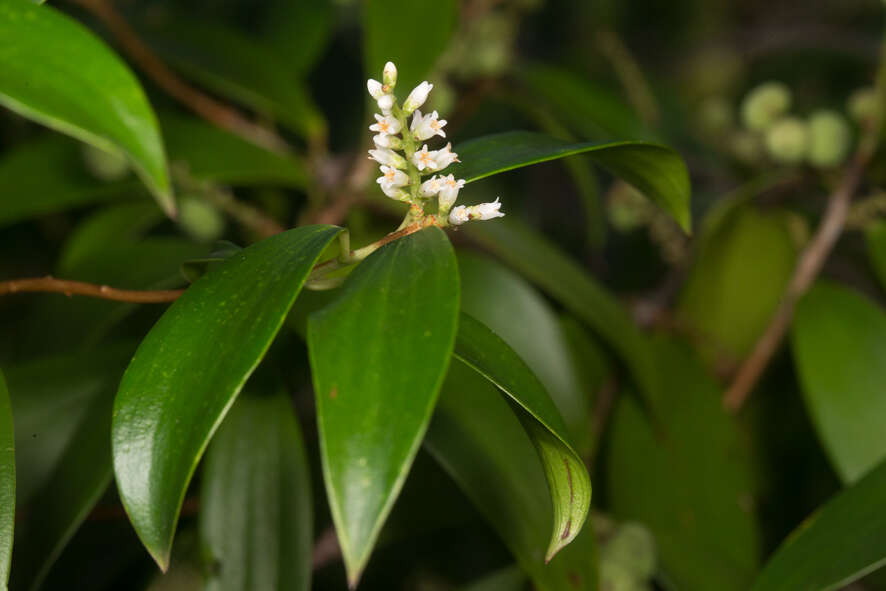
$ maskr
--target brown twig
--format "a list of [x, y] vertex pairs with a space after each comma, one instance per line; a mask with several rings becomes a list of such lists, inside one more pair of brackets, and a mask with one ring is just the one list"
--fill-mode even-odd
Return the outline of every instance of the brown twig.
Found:
[[115, 37], [126, 54], [143, 70], [145, 74], [170, 95], [208, 121], [255, 144], [276, 152], [291, 152], [287, 143], [274, 132], [249, 120], [233, 108], [220, 102], [191, 86], [168, 68], [140, 38], [135, 31], [107, 0], [73, 0], [98, 18]]
[[341, 558], [341, 552], [336, 533], [334, 528], [330, 526], [321, 533], [314, 545], [312, 555], [312, 569], [316, 571], [336, 561]]
[[61, 293], [68, 296], [79, 295], [103, 299], [135, 303], [163, 303], [170, 302], [178, 298], [185, 290], [152, 290], [144, 291], [115, 289], [105, 285], [100, 285], [71, 280], [64, 280], [48, 276], [40, 278], [26, 278], [9, 280], [0, 282], [0, 296], [17, 293], [32, 292], [46, 292]]

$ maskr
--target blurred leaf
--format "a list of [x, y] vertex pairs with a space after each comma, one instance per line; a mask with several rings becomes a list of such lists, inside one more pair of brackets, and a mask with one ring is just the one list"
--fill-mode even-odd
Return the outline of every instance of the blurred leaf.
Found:
[[886, 222], [882, 221], [876, 221], [866, 228], [865, 235], [865, 239], [871, 264], [882, 287], [886, 290]]
[[124, 154], [167, 214], [175, 211], [162, 143], [155, 116], [138, 81], [122, 60], [86, 28], [53, 8], [36, 6], [28, 0], [0, 0], [0, 38], [4, 39], [4, 47], [0, 54], [0, 104], [22, 115], [109, 152]]
[[458, 2], [454, 0], [412, 0], [405, 2], [398, 0], [375, 0], [364, 4], [364, 53], [365, 77], [381, 80], [384, 64], [391, 60], [398, 68], [397, 96], [403, 101], [415, 86], [427, 78], [454, 31], [458, 15]]
[[[203, 477], [199, 519], [202, 544], [208, 560], [210, 577], [207, 588], [216, 591], [274, 589], [306, 591], [311, 587], [312, 516], [310, 475], [300, 429], [284, 388], [271, 395], [244, 395], [237, 400], [214, 437], [207, 454]], [[247, 391], [257, 389], [253, 386], [247, 386]]]
[[8, 225], [29, 218], [69, 210], [98, 202], [116, 199], [131, 199], [130, 194], [139, 194], [142, 190], [136, 181], [124, 181], [109, 183], [101, 181], [86, 172], [81, 154], [81, 145], [62, 136], [48, 135], [17, 146], [5, 152], [0, 159], [0, 186], [4, 186], [4, 194], [0, 202], [0, 225]]
[[578, 134], [586, 138], [607, 140], [622, 139], [654, 139], [653, 135], [629, 107], [624, 99], [601, 85], [593, 82], [589, 76], [580, 76], [566, 69], [538, 64], [531, 64], [520, 67], [520, 76], [525, 84], [548, 104], [552, 113]]
[[588, 520], [581, 534], [546, 565], [544, 561], [551, 529], [550, 495], [544, 483], [545, 477], [536, 452], [513, 410], [492, 384], [456, 358], [451, 365], [431, 426], [425, 439], [425, 446], [472, 501], [492, 526], [540, 591], [594, 591], [597, 587], [596, 560], [593, 535]]
[[545, 557], [546, 562], [577, 536], [587, 516], [591, 497], [591, 482], [582, 460], [569, 443], [564, 422], [549, 395], [533, 373], [512, 349], [486, 326], [463, 313], [460, 319], [454, 355], [493, 383], [512, 399], [512, 404], [540, 457], [550, 489], [554, 513], [553, 532]]
[[239, 253], [243, 248], [229, 241], [224, 240], [220, 240], [215, 243], [213, 250], [208, 255], [184, 261], [180, 267], [181, 274], [189, 283], [193, 283], [207, 272], [210, 268]]
[[333, 19], [335, 15], [331, 0], [313, 0], [309, 2], [293, 2], [289, 0], [272, 0], [267, 3], [267, 11], [265, 29], [262, 37], [279, 55], [283, 56], [293, 76], [302, 77], [312, 68], [333, 34]]
[[518, 275], [489, 258], [466, 252], [460, 252], [458, 257], [462, 289], [462, 310], [477, 319], [497, 333], [519, 356], [540, 380], [555, 403], [565, 421], [571, 439], [581, 453], [587, 450], [591, 410], [589, 396], [580, 386], [574, 364], [570, 363], [569, 353], [558, 320], [551, 307], [537, 291]]
[[331, 226], [307, 226], [284, 232], [248, 247], [198, 280], [168, 309], [140, 345], [121, 382], [115, 404], [112, 431], [114, 467], [121, 498], [138, 535], [161, 568], [166, 569], [175, 528], [187, 484], [210, 437], [244, 383], [260, 361], [280, 327], [317, 258], [340, 230]]
[[886, 314], [875, 304], [851, 289], [835, 284], [819, 283], [802, 298], [797, 306], [792, 332], [792, 343], [796, 366], [809, 413], [833, 467], [844, 483], [851, 484], [886, 457], [886, 440], [883, 436], [883, 426], [886, 419], [886, 399], [883, 395], [883, 386], [886, 382]]
[[720, 221], [715, 231], [705, 233], [698, 243], [696, 257], [676, 311], [678, 322], [696, 341], [699, 353], [711, 367], [718, 367], [718, 362], [736, 363], [748, 354], [759, 336], [770, 322], [792, 273], [797, 256], [797, 250], [790, 232], [786, 212], [777, 210], [761, 213], [751, 206], [733, 210], [727, 219]]
[[687, 169], [680, 155], [672, 149], [662, 145], [635, 141], [611, 143], [588, 142], [584, 143], [571, 143], [542, 134], [524, 131], [511, 131], [473, 139], [458, 145], [455, 149], [462, 161], [450, 169], [454, 174], [471, 182], [506, 171], [577, 154], [583, 154], [616, 176], [631, 184], [673, 217], [687, 233], [691, 227], [690, 200], [691, 189]]
[[0, 588], [5, 589], [9, 576], [9, 569], [13, 540], [16, 500], [16, 468], [12, 409], [6, 384], [2, 373], [0, 373]]
[[303, 189], [307, 182], [307, 172], [302, 162], [292, 155], [282, 156], [250, 143], [235, 135], [198, 119], [164, 114], [161, 120], [172, 164], [184, 166], [188, 173], [196, 179], [239, 186], [262, 185], [278, 185]]
[[526, 580], [526, 576], [517, 566], [510, 566], [496, 571], [483, 577], [472, 583], [461, 588], [461, 591], [520, 591], [525, 588]]
[[657, 385], [657, 378], [646, 338], [637, 328], [625, 308], [582, 268], [543, 237], [524, 224], [510, 220], [497, 220], [496, 223], [467, 225], [464, 230], [468, 236], [496, 255], [543, 289], [597, 333], [606, 344], [614, 349], [628, 369], [644, 395], [651, 396]]
[[614, 408], [610, 428], [607, 483], [611, 509], [617, 518], [641, 521], [652, 530], [660, 552], [661, 566], [669, 588], [693, 590], [743, 590], [749, 587], [757, 569], [759, 536], [751, 510], [753, 486], [749, 455], [743, 447], [736, 425], [720, 406], [720, 389], [687, 348], [668, 341], [658, 341], [655, 346], [661, 386], [652, 402], [656, 423], [651, 422], [632, 396], [622, 396]]
[[325, 132], [325, 123], [302, 84], [294, 78], [285, 57], [261, 43], [219, 23], [203, 20], [195, 22], [180, 14], [171, 13], [164, 19], [153, 22], [147, 36], [154, 50], [188, 76], [223, 96], [249, 107], [284, 124], [294, 132], [309, 136]]
[[881, 462], [853, 485], [836, 495], [803, 522], [782, 544], [768, 563], [752, 587], [753, 591], [764, 591], [789, 589], [828, 590], [844, 588], [853, 581], [886, 564], [886, 515], [883, 511], [883, 500], [886, 496], [886, 462]]
[[363, 261], [347, 280], [338, 298], [325, 308], [309, 316], [307, 334], [317, 408], [322, 462], [328, 498], [351, 587], [356, 584], [367, 562], [380, 529], [402, 487], [432, 413], [452, 351], [458, 320], [459, 296], [457, 263], [449, 240], [439, 228], [428, 228], [387, 244]]

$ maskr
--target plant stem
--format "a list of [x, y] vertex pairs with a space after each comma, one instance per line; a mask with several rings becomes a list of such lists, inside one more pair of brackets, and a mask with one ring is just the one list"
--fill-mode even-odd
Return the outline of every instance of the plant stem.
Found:
[[175, 301], [185, 290], [152, 290], [144, 291], [115, 289], [105, 285], [92, 284], [78, 281], [57, 279], [50, 276], [41, 278], [26, 278], [9, 280], [0, 282], [0, 296], [16, 293], [33, 292], [49, 292], [62, 293], [68, 296], [79, 295], [103, 299], [135, 303], [162, 303]]

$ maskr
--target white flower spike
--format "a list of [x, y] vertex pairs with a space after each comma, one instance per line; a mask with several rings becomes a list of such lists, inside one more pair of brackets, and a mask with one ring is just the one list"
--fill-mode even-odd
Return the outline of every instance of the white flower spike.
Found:
[[421, 184], [419, 191], [419, 194], [423, 197], [431, 197], [437, 194], [443, 186], [442, 181], [435, 176]]
[[437, 111], [434, 111], [430, 114], [423, 116], [420, 110], [416, 110], [411, 123], [410, 129], [418, 140], [424, 141], [436, 135], [446, 138], [446, 134], [442, 129], [446, 124], [447, 120], [439, 120]]
[[382, 97], [385, 93], [383, 89], [383, 85], [379, 82], [373, 79], [369, 79], [367, 82], [367, 86], [369, 94], [371, 95], [373, 99], [377, 100]]
[[465, 184], [465, 180], [461, 179], [456, 180], [452, 174], [441, 179], [441, 187], [438, 193], [438, 200], [440, 212], [444, 214], [449, 211], [452, 206], [455, 202], [459, 191]]
[[504, 213], [500, 212], [500, 208], [501, 204], [498, 198], [493, 202], [480, 204], [469, 208], [470, 210], [471, 219], [488, 220], [501, 217], [504, 217]]
[[375, 145], [380, 148], [399, 149], [402, 147], [402, 142], [398, 137], [386, 134], [378, 134], [373, 137]]
[[400, 132], [401, 126], [399, 121], [394, 117], [390, 115], [384, 116], [376, 113], [374, 116], [377, 122], [369, 127], [369, 131], [374, 131], [380, 134], [396, 135]]
[[390, 149], [383, 148], [381, 149], [369, 150], [370, 158], [383, 165], [393, 166], [400, 169], [407, 169], [407, 161], [401, 156], [392, 150]]
[[431, 153], [431, 159], [435, 162], [437, 167], [436, 170], [441, 170], [447, 167], [454, 162], [458, 162], [457, 154], [451, 151], [451, 143], [448, 143], [443, 149], [435, 151]]
[[389, 60], [385, 65], [383, 71], [383, 82], [385, 86], [389, 87], [388, 92], [392, 91], [396, 85], [398, 72], [396, 66]]
[[471, 220], [467, 207], [460, 205], [452, 209], [449, 215], [448, 220], [451, 225], [458, 226]]
[[440, 169], [435, 159], [436, 151], [429, 151], [427, 144], [423, 145], [421, 150], [415, 152], [413, 156], [413, 163], [419, 171], [428, 170], [430, 173]]
[[403, 112], [407, 115], [411, 114], [425, 103], [433, 85], [424, 80], [410, 93], [403, 105]]
[[401, 170], [383, 165], [380, 167], [383, 174], [383, 176], [378, 178], [377, 181], [381, 186], [398, 187], [406, 186], [409, 182], [409, 177]]

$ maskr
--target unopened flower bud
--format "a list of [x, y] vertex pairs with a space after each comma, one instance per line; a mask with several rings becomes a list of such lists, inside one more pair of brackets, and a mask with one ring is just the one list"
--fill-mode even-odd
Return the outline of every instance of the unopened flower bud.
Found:
[[412, 113], [418, 108], [422, 106], [427, 99], [429, 93], [434, 86], [426, 81], [423, 81], [410, 93], [403, 105], [403, 111], [406, 115], [410, 115]]
[[384, 66], [383, 75], [383, 81], [384, 85], [388, 87], [388, 92], [392, 91], [396, 85], [398, 72], [396, 66], [392, 62], [388, 61]]
[[370, 158], [383, 165], [392, 166], [401, 169], [407, 168], [407, 163], [404, 158], [392, 150], [385, 148], [379, 148], [381, 149], [369, 150]]
[[833, 167], [843, 163], [849, 150], [850, 138], [849, 125], [841, 114], [831, 110], [820, 110], [811, 115], [808, 122], [809, 138], [808, 161], [815, 166], [825, 168]]
[[385, 195], [394, 200], [406, 202], [410, 202], [410, 197], [409, 193], [405, 191], [401, 188], [396, 186], [384, 184], [380, 184], [382, 190]]
[[367, 82], [367, 86], [369, 94], [371, 95], [373, 99], [377, 100], [385, 94], [381, 83], [373, 79], [369, 79]]
[[791, 103], [791, 93], [787, 86], [779, 82], [767, 82], [756, 87], [746, 95], [741, 107], [743, 124], [749, 129], [762, 132], [767, 130], [778, 118], [789, 110]]
[[501, 205], [498, 198], [494, 202], [484, 203], [471, 207], [470, 210], [471, 219], [487, 220], [505, 216], [505, 214], [499, 211]]
[[378, 134], [372, 137], [376, 146], [382, 148], [399, 149], [403, 146], [400, 138], [392, 135], [382, 134]]
[[471, 219], [467, 207], [461, 205], [457, 206], [451, 210], [448, 220], [451, 225], [457, 226], [465, 223]]
[[393, 95], [389, 94], [382, 94], [377, 100], [377, 105], [384, 115], [389, 115], [394, 104], [394, 99]]
[[809, 139], [809, 133], [806, 123], [795, 117], [785, 117], [774, 123], [769, 129], [765, 138], [765, 144], [770, 155], [774, 160], [787, 164], [795, 164], [801, 161], [807, 155]]

